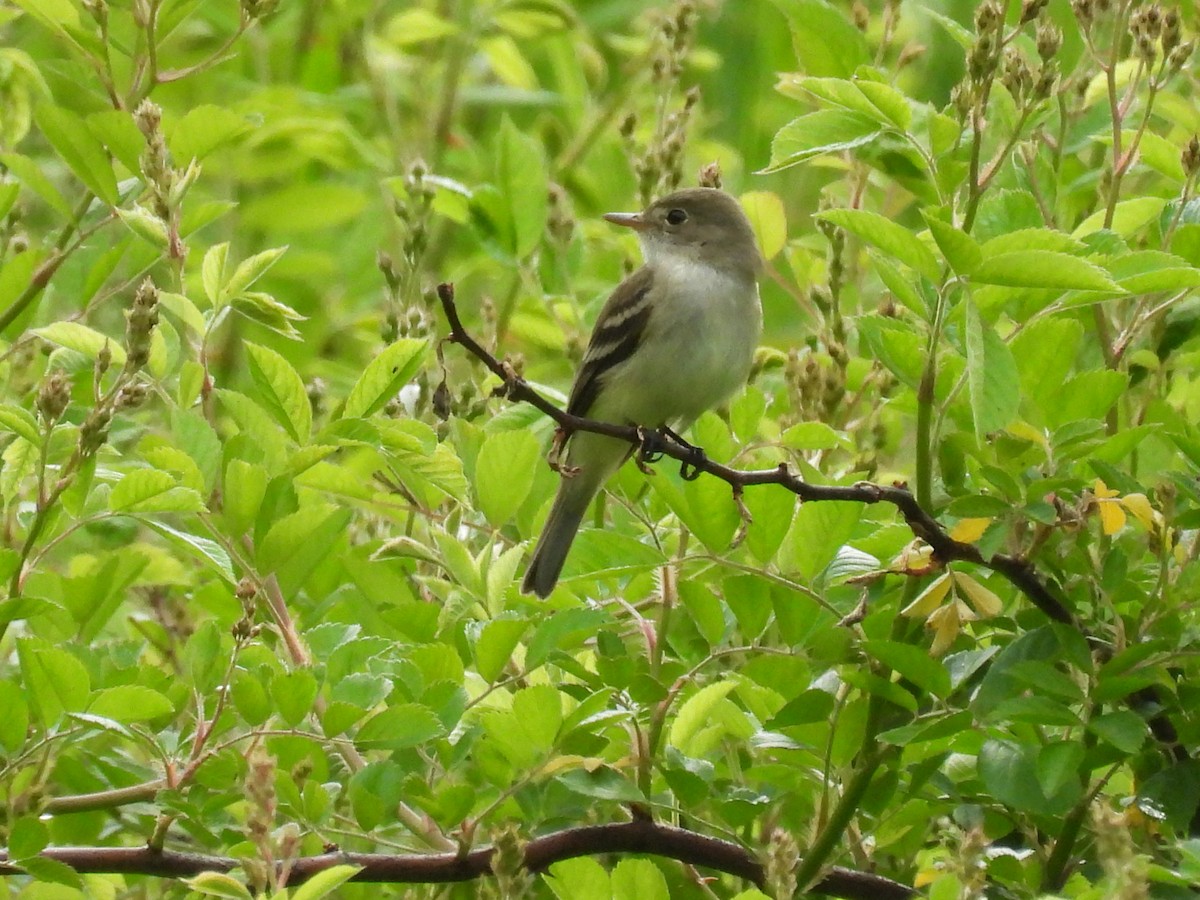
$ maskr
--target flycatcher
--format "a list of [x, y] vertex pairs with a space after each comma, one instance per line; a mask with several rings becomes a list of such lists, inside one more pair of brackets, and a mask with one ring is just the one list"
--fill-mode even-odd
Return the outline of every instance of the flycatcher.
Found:
[[[705, 411], [727, 400], [747, 379], [761, 331], [761, 311], [756, 280], [762, 262], [749, 221], [737, 201], [720, 190], [700, 188], [677, 191], [657, 201], [640, 213], [609, 213], [605, 220], [636, 230], [646, 264], [619, 284], [600, 312], [570, 394], [567, 410], [574, 415], [611, 423], [683, 430]], [[633, 452], [629, 442], [581, 431], [568, 438], [562, 480], [521, 587], [544, 598], [553, 590], [577, 530], [591, 502], [608, 479]]]

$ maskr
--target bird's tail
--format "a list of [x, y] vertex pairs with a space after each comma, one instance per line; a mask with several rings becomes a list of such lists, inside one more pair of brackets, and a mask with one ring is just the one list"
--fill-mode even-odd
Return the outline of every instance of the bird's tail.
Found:
[[575, 478], [564, 478], [560, 485], [558, 492], [522, 582], [522, 592], [533, 593], [543, 599], [550, 594], [557, 582], [567, 555], [580, 525], [597, 488], [584, 480], [582, 472]]

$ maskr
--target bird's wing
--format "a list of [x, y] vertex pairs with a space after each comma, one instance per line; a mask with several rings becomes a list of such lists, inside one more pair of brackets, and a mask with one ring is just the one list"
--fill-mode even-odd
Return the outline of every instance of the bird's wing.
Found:
[[571, 391], [567, 409], [568, 413], [578, 416], [587, 416], [599, 393], [608, 372], [631, 356], [642, 341], [650, 315], [650, 293], [653, 283], [653, 274], [648, 267], [643, 267], [620, 283], [602, 309]]

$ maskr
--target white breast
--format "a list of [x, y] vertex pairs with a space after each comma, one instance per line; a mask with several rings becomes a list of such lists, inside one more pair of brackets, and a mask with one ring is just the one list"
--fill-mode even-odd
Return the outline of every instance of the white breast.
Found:
[[689, 258], [679, 258], [664, 254], [655, 260], [655, 301], [642, 343], [626, 363], [611, 372], [591, 415], [603, 420], [641, 424], [651, 427], [667, 424], [686, 426], [703, 412], [725, 401], [746, 382], [761, 331], [761, 312], [756, 283], [747, 276], [720, 271]]

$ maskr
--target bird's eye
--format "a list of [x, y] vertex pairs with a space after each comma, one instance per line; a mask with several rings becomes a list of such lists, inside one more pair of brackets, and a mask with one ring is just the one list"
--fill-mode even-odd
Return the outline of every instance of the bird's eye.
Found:
[[667, 213], [666, 220], [670, 225], [679, 225], [685, 222], [688, 218], [686, 211], [679, 208], [673, 208]]

